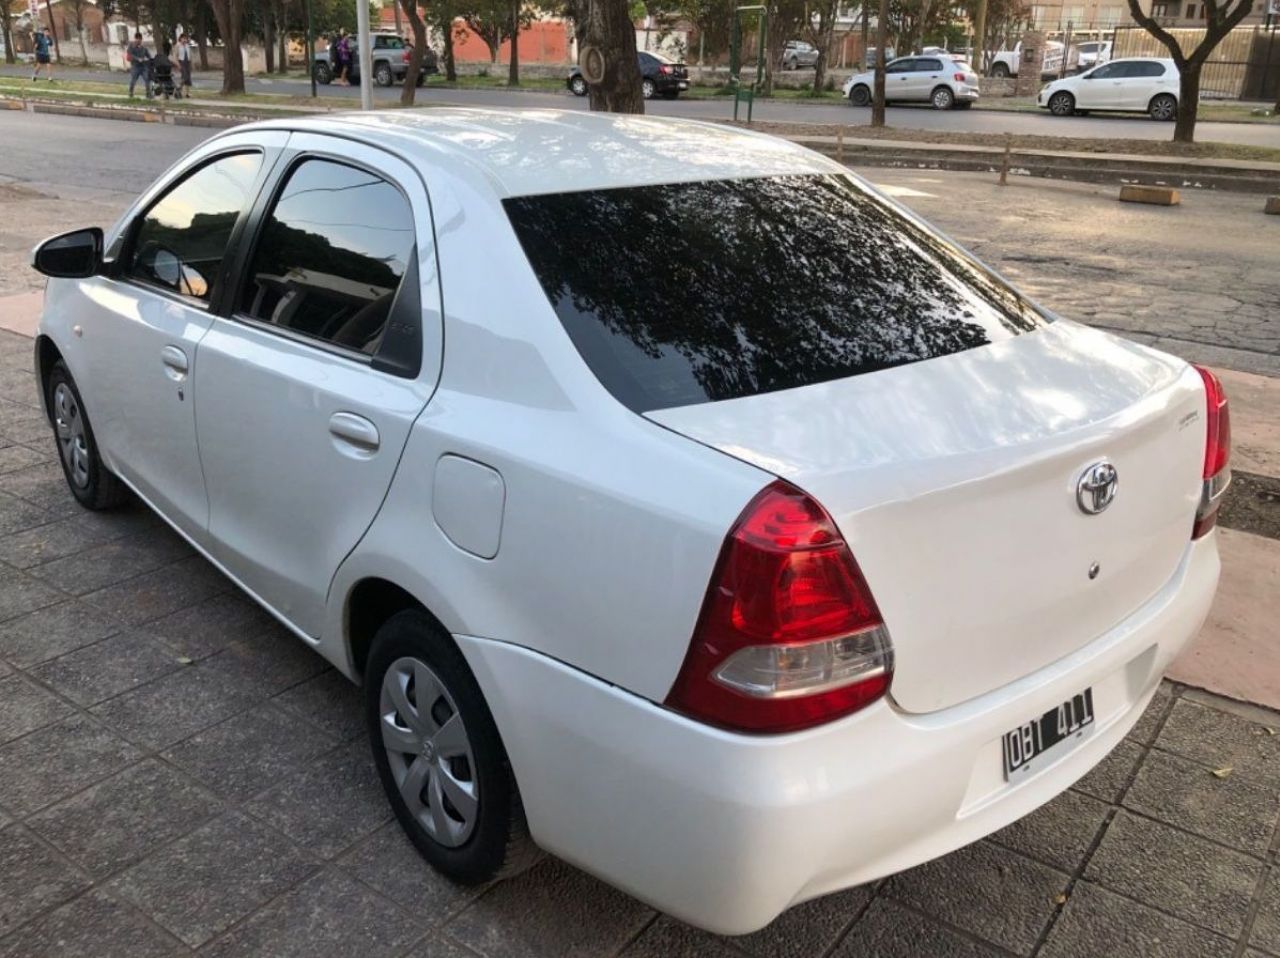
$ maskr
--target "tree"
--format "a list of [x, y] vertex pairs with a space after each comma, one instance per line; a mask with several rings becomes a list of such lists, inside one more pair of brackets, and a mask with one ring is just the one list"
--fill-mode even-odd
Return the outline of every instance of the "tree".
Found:
[[224, 58], [222, 95], [241, 94], [245, 92], [243, 63], [241, 51], [243, 39], [244, 9], [244, 0], [210, 0], [218, 30], [224, 44]]
[[69, 6], [80, 47], [82, 64], [87, 66], [89, 62], [85, 40], [84, 11], [89, 4], [87, 0], [65, 0], [64, 8]]
[[491, 63], [497, 62], [501, 44], [514, 36], [513, 29], [517, 24], [521, 30], [527, 28], [533, 21], [534, 13], [531, 7], [517, 3], [513, 14], [513, 0], [470, 0], [468, 7], [461, 14], [468, 29], [482, 39], [489, 49]]
[[703, 52], [714, 57], [727, 51], [729, 46], [730, 26], [737, 0], [686, 0], [681, 6], [681, 11], [686, 19], [696, 27], [699, 38], [699, 42]]
[[888, 0], [880, 0], [877, 27], [877, 51], [874, 82], [874, 93], [871, 126], [882, 128], [885, 124], [885, 91], [886, 47], [888, 36]]
[[462, 29], [457, 23], [457, 12], [452, 0], [433, 0], [426, 8], [427, 20], [440, 35], [442, 47], [440, 59], [448, 82], [457, 82], [457, 76], [454, 52], [455, 33]]
[[817, 97], [824, 87], [828, 52], [830, 48], [840, 4], [839, 0], [815, 0], [810, 9], [810, 15], [805, 25], [806, 36], [818, 51], [814, 69], [813, 94]]
[[10, 0], [0, 0], [0, 38], [2, 38], [5, 52], [5, 62], [11, 64], [16, 62], [13, 39], [13, 7]]
[[781, 63], [783, 50], [787, 41], [794, 38], [809, 20], [808, 9], [805, 0], [765, 0], [768, 10], [765, 74], [762, 95], [772, 96], [774, 71]]
[[588, 84], [590, 110], [640, 114], [645, 113], [635, 39], [635, 31], [627, 0], [568, 0], [567, 8], [574, 22], [579, 51], [579, 61]]
[[1173, 140], [1177, 142], [1193, 143], [1198, 108], [1201, 70], [1210, 54], [1228, 34], [1253, 11], [1254, 0], [1221, 0], [1204, 0], [1205, 36], [1189, 55], [1184, 52], [1177, 38], [1161, 27], [1154, 17], [1143, 11], [1138, 0], [1128, 0], [1129, 11], [1134, 20], [1164, 45], [1179, 70], [1180, 80], [1176, 122]]
[[980, 74], [985, 74], [985, 68], [994, 53], [1011, 46], [1013, 34], [1030, 19], [1031, 9], [1025, 0], [968, 0], [962, 6], [976, 30], [978, 6], [981, 1], [985, 11], [981, 38], [975, 32], [974, 68]]
[[511, 10], [510, 49], [508, 85], [513, 87], [519, 85], [519, 34], [522, 28], [521, 19], [523, 5], [521, 0], [510, 0]]

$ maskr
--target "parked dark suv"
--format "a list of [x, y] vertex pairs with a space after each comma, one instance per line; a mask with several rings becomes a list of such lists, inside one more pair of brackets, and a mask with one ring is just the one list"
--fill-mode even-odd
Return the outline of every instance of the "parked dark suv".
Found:
[[[645, 99], [650, 99], [656, 95], [673, 100], [683, 91], [689, 88], [688, 71], [685, 64], [676, 62], [661, 54], [647, 51], [638, 51], [637, 58], [642, 80], [642, 91]], [[579, 67], [574, 66], [567, 79], [567, 86], [576, 96], [587, 96], [588, 86]]]

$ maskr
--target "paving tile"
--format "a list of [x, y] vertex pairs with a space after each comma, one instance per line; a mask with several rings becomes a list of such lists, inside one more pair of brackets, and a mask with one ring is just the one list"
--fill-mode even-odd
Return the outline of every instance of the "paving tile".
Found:
[[1249, 945], [1276, 955], [1280, 955], [1280, 864], [1273, 863], [1260, 897], [1259, 906], [1249, 940]]
[[81, 706], [87, 707], [113, 697], [182, 667], [174, 652], [143, 632], [131, 631], [115, 635], [34, 667], [30, 671], [31, 675]]
[[114, 899], [99, 890], [94, 889], [22, 928], [10, 937], [0, 939], [0, 958], [81, 958], [110, 955], [125, 958], [165, 958], [189, 953], [183, 945], [150, 922], [129, 905]]
[[25, 815], [60, 800], [105, 778], [141, 758], [142, 752], [86, 716], [74, 713], [62, 721], [39, 730], [0, 748], [0, 780], [3, 784], [3, 803], [14, 814]]
[[256, 700], [223, 676], [209, 671], [197, 663], [166, 675], [148, 684], [91, 708], [92, 713], [129, 740], [152, 749], [162, 749], [253, 706]]
[[16, 496], [0, 491], [0, 536], [5, 536], [49, 523], [57, 517], [42, 509]]
[[1015, 952], [1028, 954], [1055, 911], [1054, 897], [1065, 889], [1070, 876], [990, 843], [980, 842], [889, 879], [887, 895]]
[[1173, 701], [1170, 688], [1167, 684], [1162, 683], [1142, 716], [1128, 735], [1129, 738], [1142, 744], [1149, 745], [1154, 741], [1161, 722], [1168, 711]]
[[65, 596], [47, 585], [40, 583], [23, 572], [0, 567], [0, 622], [18, 617], [61, 601]]
[[1073, 872], [1083, 863], [1085, 856], [1104, 824], [1109, 810], [1109, 805], [1082, 794], [1069, 791], [991, 836], [992, 841], [1067, 872]]
[[623, 958], [741, 958], [745, 953], [734, 946], [740, 939], [732, 940], [718, 937], [682, 923], [668, 916], [660, 915], [622, 952]]
[[808, 901], [789, 909], [763, 929], [750, 935], [734, 939], [735, 946], [759, 958], [807, 958], [807, 956], [825, 954], [870, 901], [872, 893], [870, 887], [857, 887]]
[[153, 529], [138, 535], [113, 540], [40, 565], [31, 571], [33, 576], [67, 593], [81, 596], [166, 566], [194, 554], [191, 547], [175, 533], [167, 529]]
[[133, 904], [191, 947], [198, 948], [265, 903], [314, 873], [319, 863], [277, 833], [243, 815], [231, 812], [205, 825], [112, 879], [108, 886], [111, 892]]
[[12, 668], [4, 661], [0, 658], [0, 677], [7, 676], [12, 672]]
[[1085, 877], [1114, 891], [1198, 925], [1231, 936], [1239, 935], [1263, 866], [1245, 855], [1213, 844], [1160, 823], [1122, 811], [1115, 818], [1085, 870]]
[[[76, 514], [81, 508], [68, 488], [60, 463], [52, 461], [16, 470], [0, 476], [0, 491], [16, 496], [42, 509], [62, 515]], [[45, 437], [50, 427], [45, 423], [37, 422], [13, 428], [0, 427], [0, 432], [13, 441], [24, 443], [36, 441], [48, 441]]]
[[513, 955], [530, 956], [594, 956], [616, 952], [637, 935], [655, 913], [634, 899], [556, 859], [548, 858], [522, 875], [500, 883], [445, 926], [446, 932], [460, 943], [490, 958]]
[[993, 958], [1006, 954], [983, 942], [975, 940], [893, 901], [881, 898], [872, 903], [866, 914], [857, 922], [831, 954], [831, 958], [864, 958], [869, 955], [878, 958]]
[[89, 879], [21, 825], [13, 825], [0, 831], [0, 941], [13, 928], [42, 911], [61, 904], [88, 886]]
[[18, 674], [11, 674], [0, 679], [0, 745], [54, 722], [73, 710], [70, 706], [56, 696]]
[[[430, 935], [415, 945], [409, 953], [414, 958], [477, 958], [477, 954], [473, 951], [464, 947], [446, 934], [438, 932]], [[709, 953], [709, 958], [715, 958], [714, 953]]]
[[234, 801], [243, 801], [277, 784], [288, 775], [301, 769], [314, 757], [333, 748], [337, 743], [320, 729], [269, 704], [265, 704], [235, 716], [176, 744], [163, 753], [163, 757], [181, 767], [217, 794]]
[[1250, 721], [1228, 712], [1215, 709], [1181, 698], [1176, 704], [1156, 743], [1157, 747], [1174, 752], [1215, 768], [1233, 766], [1233, 775], [1270, 783], [1280, 782], [1280, 717], [1274, 726], [1267, 726]]
[[1144, 753], [1143, 746], [1126, 738], [1095, 767], [1076, 783], [1075, 789], [1093, 797], [1111, 803], [1118, 802], [1129, 783], [1133, 773]]
[[274, 695], [328, 671], [331, 666], [313, 648], [280, 626], [251, 637], [236, 640], [203, 662], [208, 668], [220, 672], [245, 689], [264, 696]]
[[0, 654], [20, 668], [26, 668], [94, 643], [116, 632], [119, 625], [89, 605], [76, 600], [67, 600], [0, 624]]
[[303, 770], [286, 778], [277, 786], [247, 803], [245, 810], [283, 832], [295, 841], [325, 858], [336, 856], [390, 819], [391, 812], [380, 784], [367, 742], [359, 741], [341, 746], [309, 762]]
[[1199, 958], [1229, 958], [1233, 950], [1232, 941], [1115, 894], [1089, 882], [1078, 882], [1040, 953], [1043, 958], [1112, 958], [1131, 955], [1146, 958], [1183, 958], [1190, 955]]
[[210, 564], [200, 556], [192, 556], [157, 570], [143, 574], [89, 594], [86, 599], [109, 615], [131, 625], [137, 625], [165, 616], [232, 588], [230, 583]]
[[0, 560], [17, 568], [25, 569], [68, 556], [104, 543], [114, 538], [109, 528], [97, 523], [87, 522], [85, 516], [79, 515], [61, 519], [30, 529], [0, 538]]
[[1159, 751], [1152, 751], [1144, 762], [1124, 800], [1125, 805], [1144, 814], [1230, 846], [1259, 855], [1265, 855], [1280, 814], [1280, 780], [1266, 787], [1232, 773], [1221, 779], [1205, 767]]
[[154, 849], [191, 831], [220, 810], [221, 804], [216, 797], [170, 767], [150, 758], [27, 819], [29, 826], [97, 877], [102, 877], [146, 856]]
[[16, 418], [8, 423], [0, 424], [0, 436], [9, 441], [26, 445], [38, 446], [43, 443], [53, 444], [51, 429], [46, 419], [41, 415], [37, 409], [32, 408], [32, 416], [21, 418]]
[[273, 701], [286, 709], [315, 724], [340, 741], [367, 737], [367, 730], [363, 712], [363, 700], [360, 688], [336, 670], [331, 670], [277, 695]]
[[282, 896], [200, 952], [219, 958], [258, 956], [265, 958], [346, 958], [357, 955], [363, 958], [398, 955], [424, 934], [425, 930], [399, 908], [347, 875], [334, 871], [323, 871]]
[[436, 924], [446, 919], [484, 892], [484, 887], [459, 885], [442, 876], [422, 856], [405, 835], [398, 822], [393, 820], [366, 838], [339, 859], [339, 866], [377, 891], [401, 905], [424, 922]]
[[12, 444], [0, 449], [0, 474], [6, 473], [48, 461], [48, 456], [22, 445]]
[[233, 591], [214, 596], [147, 624], [147, 630], [158, 636], [181, 654], [194, 659], [201, 659], [220, 651], [233, 641], [268, 631], [277, 625], [273, 617], [254, 602], [237, 591]]

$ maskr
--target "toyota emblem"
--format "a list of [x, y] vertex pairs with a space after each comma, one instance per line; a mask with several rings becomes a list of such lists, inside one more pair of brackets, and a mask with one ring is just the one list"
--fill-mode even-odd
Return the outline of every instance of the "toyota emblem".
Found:
[[1103, 460], [1091, 465], [1083, 471], [1077, 484], [1076, 498], [1080, 510], [1087, 515], [1095, 515], [1105, 510], [1111, 503], [1115, 496], [1118, 484], [1118, 472], [1110, 462]]

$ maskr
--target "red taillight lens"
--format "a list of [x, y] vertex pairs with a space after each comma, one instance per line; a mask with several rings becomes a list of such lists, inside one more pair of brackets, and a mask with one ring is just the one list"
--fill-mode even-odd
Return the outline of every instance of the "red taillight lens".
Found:
[[958, 72], [953, 75], [953, 80], [956, 82], [965, 82], [967, 76], [963, 73]]
[[410, 62], [411, 56], [411, 50], [407, 49], [402, 53], [402, 61], [406, 63]]
[[669, 65], [661, 65], [659, 68], [659, 72], [665, 75], [669, 75], [673, 73], [673, 68]]
[[853, 556], [827, 512], [808, 495], [779, 480], [754, 497], [724, 542], [684, 664], [666, 704], [701, 720], [734, 729], [757, 732], [795, 731], [854, 712], [885, 694], [892, 676], [892, 648], [881, 615]]
[[1230, 454], [1230, 422], [1227, 395], [1216, 375], [1207, 368], [1193, 364], [1204, 384], [1206, 401], [1206, 443], [1203, 470], [1204, 481], [1201, 502], [1196, 516], [1192, 538], [1200, 538], [1214, 527], [1221, 498], [1230, 482], [1229, 458]]

